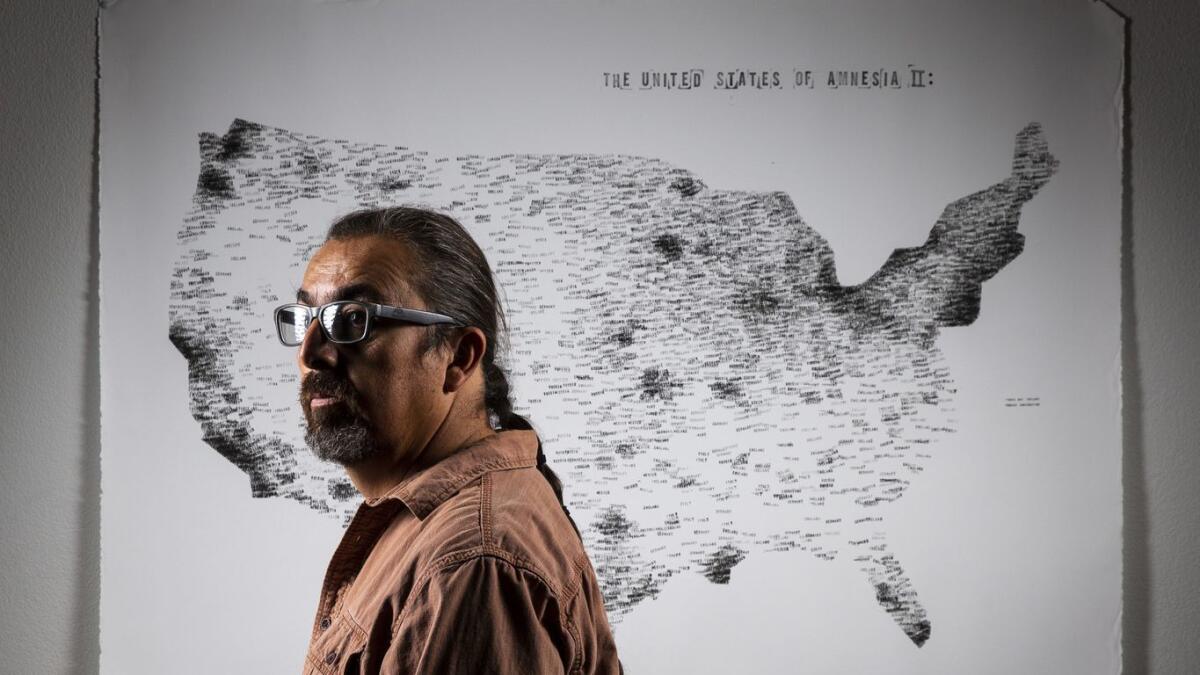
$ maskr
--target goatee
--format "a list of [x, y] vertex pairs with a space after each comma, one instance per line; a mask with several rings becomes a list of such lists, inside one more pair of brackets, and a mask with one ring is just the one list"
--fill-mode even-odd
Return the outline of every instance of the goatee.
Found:
[[[377, 451], [372, 426], [365, 415], [354, 391], [347, 380], [328, 371], [314, 371], [304, 378], [301, 384], [300, 398], [306, 421], [305, 441], [318, 459], [335, 462], [343, 466], [354, 465], [374, 455]], [[313, 410], [312, 401], [318, 398], [327, 398], [333, 401]]]
[[370, 431], [364, 424], [353, 424], [327, 425], [321, 424], [314, 429], [310, 424], [305, 434], [305, 440], [315, 456], [324, 461], [331, 461], [344, 466], [354, 465], [374, 455], [376, 451], [376, 446]]

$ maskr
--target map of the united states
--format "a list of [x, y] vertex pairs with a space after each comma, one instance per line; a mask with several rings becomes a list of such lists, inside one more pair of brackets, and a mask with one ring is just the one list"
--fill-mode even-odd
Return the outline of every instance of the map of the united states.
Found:
[[840, 285], [830, 247], [783, 192], [727, 191], [661, 159], [621, 155], [438, 156], [418, 149], [332, 140], [236, 120], [225, 134], [201, 134], [201, 160], [193, 206], [178, 230], [178, 259], [171, 284], [169, 337], [188, 362], [191, 408], [203, 440], [249, 476], [252, 496], [292, 498], [339, 519], [348, 519], [361, 499], [338, 466], [317, 461], [304, 445], [294, 352], [279, 345], [271, 323], [272, 308], [293, 298], [305, 264], [335, 216], [366, 206], [418, 205], [449, 213], [463, 223], [487, 252], [506, 300], [511, 337], [505, 365], [511, 371], [516, 409], [534, 422], [588, 546], [613, 621], [655, 596], [675, 575], [700, 574], [715, 583], [736, 583], [736, 565], [747, 557], [794, 550], [861, 570], [870, 592], [918, 647], [930, 638], [931, 622], [901, 562], [890, 552], [880, 507], [919, 487], [923, 468], [951, 445], [955, 383], [936, 346], [940, 330], [971, 324], [980, 312], [983, 284], [1021, 253], [1020, 211], [1057, 169], [1038, 124], [1019, 131], [1011, 164], [997, 157], [997, 183], [948, 204], [924, 243], [896, 251], [866, 283]]

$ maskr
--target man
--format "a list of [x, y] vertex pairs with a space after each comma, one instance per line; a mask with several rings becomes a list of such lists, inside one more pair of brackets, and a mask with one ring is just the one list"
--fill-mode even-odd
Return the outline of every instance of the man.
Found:
[[512, 410], [505, 373], [497, 362], [498, 341], [505, 326], [487, 259], [463, 228], [448, 216], [416, 209], [394, 208], [353, 212], [334, 223], [323, 246], [311, 257], [296, 301], [275, 310], [278, 333], [285, 345], [297, 346], [308, 444], [320, 458], [340, 463], [365, 500], [350, 523], [325, 577], [304, 673], [617, 673], [620, 667], [595, 575], [531, 425]]

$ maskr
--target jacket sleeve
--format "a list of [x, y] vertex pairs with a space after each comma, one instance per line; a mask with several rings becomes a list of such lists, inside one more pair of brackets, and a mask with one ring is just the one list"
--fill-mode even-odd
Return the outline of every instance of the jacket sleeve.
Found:
[[481, 556], [437, 570], [411, 600], [394, 627], [392, 640], [380, 665], [380, 673], [390, 675], [516, 675], [571, 673], [577, 649], [563, 620], [558, 599], [537, 574], [495, 557]]

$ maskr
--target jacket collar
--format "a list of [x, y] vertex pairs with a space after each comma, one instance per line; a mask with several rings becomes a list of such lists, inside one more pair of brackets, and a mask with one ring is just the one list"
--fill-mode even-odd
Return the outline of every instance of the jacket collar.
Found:
[[366, 506], [373, 507], [389, 500], [399, 500], [422, 521], [439, 505], [484, 474], [492, 471], [536, 466], [540, 442], [533, 430], [507, 430], [498, 432], [458, 451], [434, 465], [421, 470], [409, 477], [380, 497], [366, 501]]

